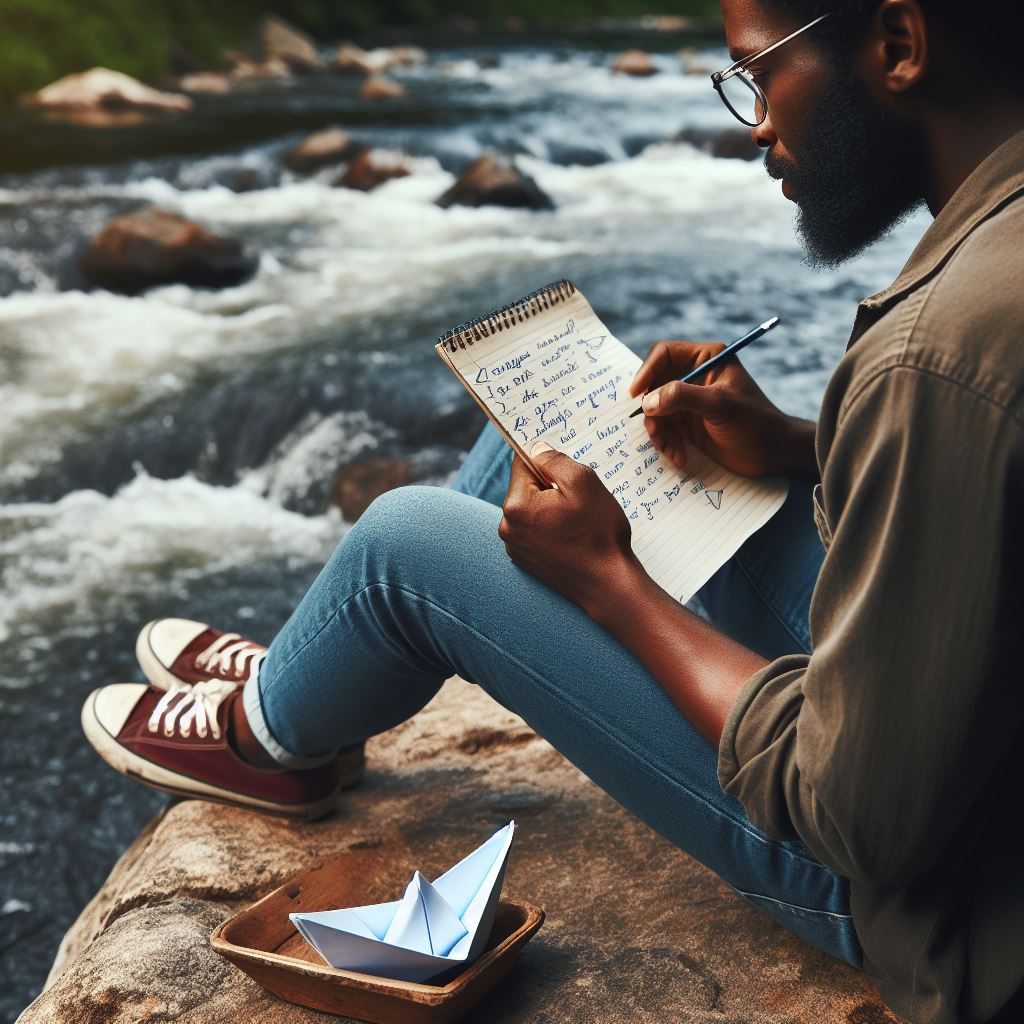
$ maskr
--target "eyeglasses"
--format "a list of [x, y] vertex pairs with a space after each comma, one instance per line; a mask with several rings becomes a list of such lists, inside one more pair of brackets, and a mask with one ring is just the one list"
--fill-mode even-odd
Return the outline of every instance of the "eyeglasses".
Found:
[[741, 59], [722, 71], [714, 73], [711, 77], [714, 88], [731, 113], [745, 125], [753, 128], [761, 125], [767, 117], [768, 108], [767, 99], [751, 73], [746, 69], [745, 65], [766, 55], [790, 41], [828, 17], [827, 12], [763, 50]]

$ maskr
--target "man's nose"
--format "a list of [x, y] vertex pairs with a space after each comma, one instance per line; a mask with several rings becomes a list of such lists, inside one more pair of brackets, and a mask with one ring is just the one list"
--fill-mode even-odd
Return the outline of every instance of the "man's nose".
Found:
[[758, 147], [767, 149], [774, 145], [778, 140], [771, 123], [771, 117], [766, 115], [764, 121], [758, 126], [751, 129], [751, 136], [753, 141]]

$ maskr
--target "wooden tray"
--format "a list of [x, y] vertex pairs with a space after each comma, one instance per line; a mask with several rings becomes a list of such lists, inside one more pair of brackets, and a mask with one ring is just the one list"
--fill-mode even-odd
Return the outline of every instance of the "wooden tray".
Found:
[[324, 910], [393, 899], [403, 883], [389, 884], [381, 877], [382, 850], [352, 850], [336, 856], [286, 882], [258, 902], [220, 924], [211, 934], [211, 946], [266, 989], [291, 1003], [379, 1024], [430, 1024], [453, 1021], [463, 1014], [505, 975], [523, 947], [545, 920], [543, 910], [517, 899], [501, 900], [485, 952], [469, 967], [453, 969], [429, 983], [411, 983], [337, 969], [326, 965], [295, 929], [287, 915], [291, 912]]

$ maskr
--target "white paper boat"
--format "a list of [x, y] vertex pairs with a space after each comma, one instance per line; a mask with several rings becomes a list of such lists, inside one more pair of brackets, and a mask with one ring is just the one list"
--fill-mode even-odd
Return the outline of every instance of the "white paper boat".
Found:
[[467, 964], [480, 955], [491, 931], [515, 827], [514, 820], [432, 883], [417, 871], [400, 901], [352, 908], [288, 915], [296, 928], [330, 966], [417, 983], [458, 965]]

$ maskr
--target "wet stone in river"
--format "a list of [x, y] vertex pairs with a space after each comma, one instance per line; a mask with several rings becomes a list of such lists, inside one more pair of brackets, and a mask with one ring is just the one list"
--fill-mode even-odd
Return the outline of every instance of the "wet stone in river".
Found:
[[494, 205], [535, 209], [553, 209], [555, 204], [533, 178], [521, 172], [512, 162], [493, 154], [485, 154], [474, 161], [462, 171], [458, 179], [436, 202], [445, 209], [455, 204], [476, 207], [486, 205]]
[[164, 210], [154, 207], [114, 218], [92, 241], [82, 260], [82, 271], [88, 280], [109, 290], [133, 294], [161, 284], [182, 283], [202, 287], [225, 287], [240, 283], [254, 273], [258, 260], [245, 252], [239, 241], [218, 236], [196, 223]]

